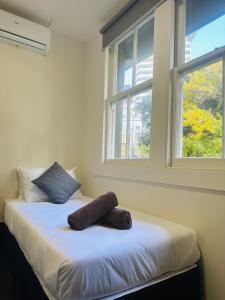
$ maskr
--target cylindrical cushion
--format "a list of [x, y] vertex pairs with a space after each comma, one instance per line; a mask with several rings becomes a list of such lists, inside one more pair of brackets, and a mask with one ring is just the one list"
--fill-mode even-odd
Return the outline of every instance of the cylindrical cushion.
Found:
[[115, 208], [101, 220], [101, 224], [106, 226], [110, 226], [114, 227], [118, 229], [127, 229], [131, 228], [132, 224], [132, 219], [129, 211], [123, 209]]
[[73, 213], [68, 216], [68, 223], [73, 229], [78, 230], [82, 230], [86, 228], [90, 225], [96, 222], [111, 211], [114, 207], [118, 205], [117, 197], [116, 197], [115, 193], [111, 192], [102, 195], [97, 198], [85, 206], [79, 209]]

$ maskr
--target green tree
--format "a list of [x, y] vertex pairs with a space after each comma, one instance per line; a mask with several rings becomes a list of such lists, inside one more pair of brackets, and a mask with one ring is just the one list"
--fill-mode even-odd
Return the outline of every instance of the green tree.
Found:
[[135, 109], [136, 111], [139, 115], [140, 119], [142, 122], [142, 132], [138, 139], [139, 141], [139, 152], [141, 153], [142, 157], [149, 157], [150, 153], [150, 141], [151, 121], [151, 100], [149, 95], [143, 95], [145, 96], [141, 96], [141, 101], [137, 103]]
[[[183, 83], [183, 147], [182, 151], [184, 157], [217, 157], [221, 156], [222, 148], [223, 101], [223, 65], [221, 61], [217, 62], [187, 74], [182, 77]], [[137, 104], [136, 108], [141, 117], [143, 126], [143, 132], [139, 139], [139, 151], [145, 156], [149, 155], [150, 151], [150, 136], [149, 134], [151, 125], [150, 121], [151, 113], [149, 97], [145, 97], [144, 101]]]
[[188, 74], [183, 77], [184, 82], [183, 87], [183, 157], [216, 157], [221, 156], [222, 148], [222, 117], [223, 101], [222, 66], [222, 62], [217, 62]]

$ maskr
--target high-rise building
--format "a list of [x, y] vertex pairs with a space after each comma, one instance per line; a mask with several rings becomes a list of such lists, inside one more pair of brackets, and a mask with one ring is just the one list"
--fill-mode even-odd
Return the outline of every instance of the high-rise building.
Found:
[[137, 62], [136, 69], [136, 84], [139, 84], [153, 77], [153, 56], [150, 56], [150, 57], [138, 63]]
[[192, 59], [191, 54], [191, 47], [192, 43], [193, 35], [188, 35], [185, 40], [185, 62], [189, 62]]

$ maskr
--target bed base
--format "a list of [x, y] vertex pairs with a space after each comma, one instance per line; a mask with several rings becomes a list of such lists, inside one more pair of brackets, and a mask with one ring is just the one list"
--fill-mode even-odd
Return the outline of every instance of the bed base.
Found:
[[[12, 293], [11, 297], [6, 299], [19, 300], [49, 300], [42, 288], [34, 272], [26, 259], [15, 238], [9, 231], [7, 227], [4, 223], [0, 223], [0, 236], [1, 250], [5, 258], [8, 262], [12, 280]], [[143, 299], [154, 300], [200, 300], [201, 298], [200, 278], [199, 265], [197, 267], [156, 284], [155, 284], [119, 298], [123, 300]]]

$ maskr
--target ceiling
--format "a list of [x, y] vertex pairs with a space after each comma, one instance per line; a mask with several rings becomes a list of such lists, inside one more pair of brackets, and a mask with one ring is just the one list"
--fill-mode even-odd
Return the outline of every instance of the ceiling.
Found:
[[130, 0], [18, 0], [0, 0], [0, 9], [2, 9], [43, 25], [48, 26], [53, 30], [84, 42], [89, 40], [120, 8]]

